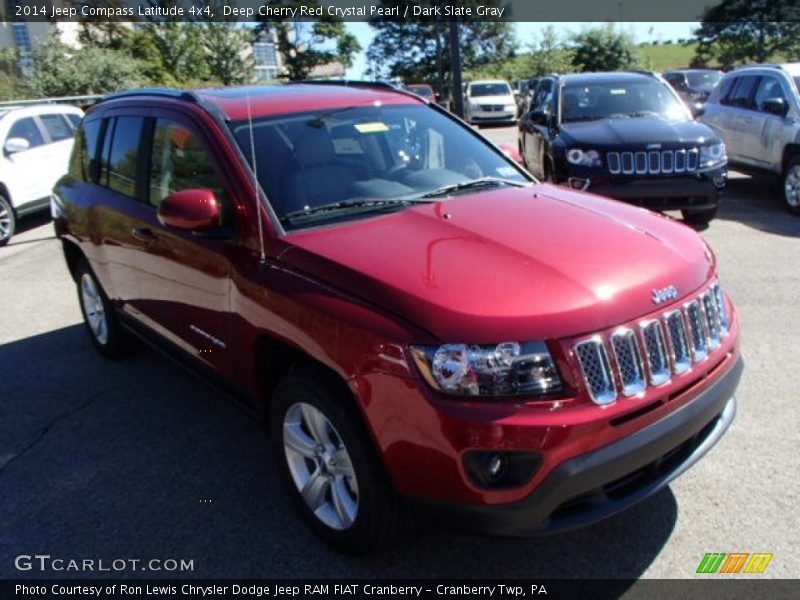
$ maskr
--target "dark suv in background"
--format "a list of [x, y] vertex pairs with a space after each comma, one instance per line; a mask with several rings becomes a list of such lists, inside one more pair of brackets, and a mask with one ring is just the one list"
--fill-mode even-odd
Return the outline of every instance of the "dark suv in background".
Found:
[[726, 151], [722, 140], [708, 127], [695, 121], [673, 89], [658, 75], [642, 72], [621, 73], [593, 73], [546, 77], [541, 80], [528, 110], [519, 123], [519, 150], [526, 167], [537, 177], [622, 200], [655, 210], [681, 210], [685, 220], [702, 226], [716, 215], [720, 193], [726, 184]]
[[723, 74], [720, 70], [704, 69], [684, 69], [664, 73], [663, 77], [676, 91], [686, 103], [694, 115], [699, 115], [702, 111], [704, 105], [711, 93], [722, 79]]

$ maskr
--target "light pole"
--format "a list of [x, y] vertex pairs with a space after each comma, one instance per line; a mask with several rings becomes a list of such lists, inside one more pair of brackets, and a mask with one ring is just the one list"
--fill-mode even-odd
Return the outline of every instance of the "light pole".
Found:
[[458, 21], [454, 20], [449, 22], [450, 28], [450, 52], [453, 90], [454, 112], [458, 117], [463, 118], [464, 114], [462, 87], [462, 70], [459, 40], [459, 25]]

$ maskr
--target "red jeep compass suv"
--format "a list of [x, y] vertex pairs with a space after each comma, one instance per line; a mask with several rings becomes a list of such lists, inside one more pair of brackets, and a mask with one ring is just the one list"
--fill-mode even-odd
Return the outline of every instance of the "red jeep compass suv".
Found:
[[364, 552], [390, 540], [410, 499], [441, 509], [473, 527], [506, 535], [571, 529], [616, 513], [667, 485], [718, 441], [735, 417], [734, 393], [742, 373], [736, 312], [719, 285], [714, 254], [693, 230], [659, 215], [589, 194], [539, 183], [473, 129], [415, 95], [379, 85], [291, 85], [179, 91], [145, 89], [110, 95], [87, 114], [78, 132], [69, 173], [58, 183], [53, 200], [55, 222], [93, 345], [105, 355], [120, 356], [132, 332], [214, 379], [266, 418], [279, 467], [300, 512], [319, 537], [347, 552]]

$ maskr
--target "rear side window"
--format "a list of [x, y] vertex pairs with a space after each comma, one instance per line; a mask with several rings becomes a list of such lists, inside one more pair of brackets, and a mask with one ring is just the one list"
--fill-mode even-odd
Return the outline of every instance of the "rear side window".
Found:
[[102, 164], [100, 171], [99, 183], [108, 187], [113, 190], [135, 199], [137, 191], [136, 180], [138, 170], [140, 151], [140, 144], [144, 121], [143, 117], [126, 117], [112, 118], [107, 127], [104, 144]]
[[72, 113], [68, 113], [64, 115], [70, 123], [73, 129], [77, 128], [82, 118], [80, 115]]
[[32, 117], [27, 117], [18, 120], [11, 127], [7, 136], [6, 141], [11, 138], [22, 138], [27, 140], [31, 149], [40, 146], [44, 145], [45, 141], [36, 123]]
[[73, 138], [73, 131], [67, 120], [60, 114], [47, 114], [45, 115], [40, 115], [39, 118], [43, 124], [49, 135], [52, 142], [57, 142]]
[[96, 164], [97, 148], [101, 126], [101, 120], [94, 120], [85, 123], [83, 127], [76, 130], [75, 139], [75, 145], [72, 153], [69, 172], [73, 178], [84, 181], [96, 181], [96, 169], [94, 168]]
[[753, 99], [753, 94], [759, 79], [758, 76], [750, 75], [752, 76], [744, 76], [738, 79], [736, 84], [729, 96], [727, 103], [733, 106], [744, 108], [756, 108]]

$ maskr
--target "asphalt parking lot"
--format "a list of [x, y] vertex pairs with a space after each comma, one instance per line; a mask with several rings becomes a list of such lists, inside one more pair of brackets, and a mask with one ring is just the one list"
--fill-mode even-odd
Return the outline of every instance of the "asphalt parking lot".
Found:
[[[13, 559], [20, 554], [47, 554], [68, 559], [193, 559], [194, 571], [179, 574], [190, 577], [311, 577], [692, 578], [705, 552], [769, 552], [775, 555], [762, 577], [791, 578], [800, 575], [800, 424], [796, 375], [800, 322], [796, 314], [800, 295], [800, 220], [782, 211], [777, 183], [736, 176], [730, 181], [719, 217], [703, 233], [719, 257], [722, 282], [737, 303], [743, 328], [742, 349], [748, 365], [738, 394], [739, 412], [731, 431], [709, 455], [667, 489], [629, 511], [581, 531], [543, 538], [515, 540], [478, 537], [428, 524], [419, 525], [399, 547], [376, 556], [357, 559], [340, 556], [318, 543], [296, 516], [271, 461], [261, 426], [210, 388], [149, 349], [123, 362], [108, 362], [94, 353], [83, 330], [74, 289], [47, 218], [27, 219], [10, 245], [0, 249], [0, 276], [3, 297], [0, 324], [0, 577], [89, 576], [93, 574], [19, 572]], [[517, 145], [513, 127], [484, 130], [495, 141]], [[155, 576], [175, 574], [125, 572], [124, 576]]]

